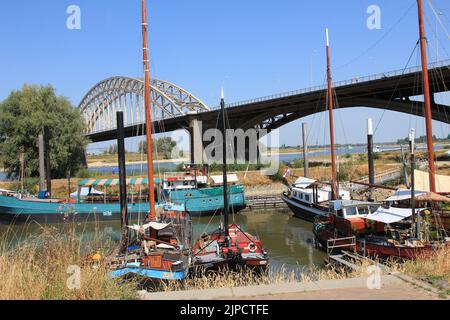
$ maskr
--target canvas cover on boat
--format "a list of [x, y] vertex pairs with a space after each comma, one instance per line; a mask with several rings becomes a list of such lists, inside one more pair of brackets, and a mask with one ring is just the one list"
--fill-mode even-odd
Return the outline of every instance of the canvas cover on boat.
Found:
[[[218, 185], [223, 184], [223, 176], [221, 175], [212, 175], [211, 178], [214, 184]], [[227, 176], [227, 182], [230, 183], [235, 183], [239, 181], [237, 174], [230, 174], [228, 175]]]
[[307, 178], [305, 177], [299, 177], [294, 183], [293, 185], [296, 187], [304, 189], [307, 188], [316, 182], [316, 180]]
[[[388, 208], [380, 207], [374, 212], [366, 216], [366, 219], [372, 220], [388, 224], [397, 222], [407, 218], [412, 215], [412, 208], [400, 208], [392, 207]], [[416, 209], [416, 213], [422, 210], [424, 209]]]
[[[421, 170], [416, 170], [414, 171], [415, 177], [415, 186], [417, 190], [430, 191], [429, 182], [429, 177], [428, 172], [420, 171]], [[436, 192], [439, 193], [449, 193], [450, 191], [450, 176], [442, 175], [435, 174]]]
[[128, 226], [127, 227], [133, 230], [138, 231], [144, 231], [150, 228], [157, 230], [162, 230], [169, 226], [170, 224], [154, 222], [152, 222], [142, 225], [138, 225], [136, 224]]
[[[83, 186], [87, 187], [94, 186], [104, 186], [102, 187], [118, 186], [119, 184], [119, 179], [83, 179], [78, 185], [79, 187]], [[148, 179], [146, 178], [130, 178], [126, 180], [126, 182], [128, 186], [132, 186], [147, 185], [148, 183]], [[154, 179], [155, 184], [159, 184], [161, 183], [161, 179], [157, 178]]]
[[[388, 202], [389, 202], [406, 200], [411, 199], [411, 190], [407, 189], [400, 189], [396, 191], [395, 194], [384, 200]], [[415, 197], [419, 196], [424, 195], [427, 193], [423, 191], [415, 191], [414, 193]]]
[[[93, 188], [87, 187], [82, 187], [80, 191], [80, 196], [87, 196], [104, 195], [104, 192], [99, 191]], [[77, 198], [78, 196], [78, 192], [76, 191], [70, 194], [71, 198]]]

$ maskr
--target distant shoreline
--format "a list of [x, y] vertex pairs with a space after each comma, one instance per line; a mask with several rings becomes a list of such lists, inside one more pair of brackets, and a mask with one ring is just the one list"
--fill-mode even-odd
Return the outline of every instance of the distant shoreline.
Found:
[[[109, 162], [104, 162], [98, 161], [96, 162], [88, 163], [88, 168], [92, 168], [111, 167], [117, 167], [118, 165], [117, 163]], [[179, 158], [177, 159], [173, 159], [155, 160], [154, 163], [173, 163], [171, 162], [178, 163], [189, 162], [189, 158]], [[131, 162], [126, 162], [126, 165], [136, 165], [145, 164], [148, 162], [146, 161], [129, 161]]]

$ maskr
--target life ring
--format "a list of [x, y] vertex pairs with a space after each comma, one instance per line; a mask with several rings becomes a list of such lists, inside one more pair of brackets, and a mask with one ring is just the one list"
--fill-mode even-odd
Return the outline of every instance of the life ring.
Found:
[[248, 251], [253, 253], [254, 252], [257, 250], [257, 245], [256, 247], [255, 243], [251, 242], [253, 243], [249, 243], [247, 247]]

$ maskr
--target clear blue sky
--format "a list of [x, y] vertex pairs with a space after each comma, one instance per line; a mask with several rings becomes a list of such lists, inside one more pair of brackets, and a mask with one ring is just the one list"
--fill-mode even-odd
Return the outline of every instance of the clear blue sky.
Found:
[[[310, 1], [288, 0], [149, 0], [151, 71], [153, 76], [173, 82], [189, 90], [211, 106], [218, 105], [221, 85], [225, 86], [227, 103], [323, 84], [325, 73], [324, 29], [330, 27], [333, 77], [336, 81], [392, 70], [401, 69], [405, 66], [418, 38], [417, 13], [414, 0], [350, 0], [342, 1], [322, 0]], [[0, 100], [6, 98], [11, 90], [18, 89], [24, 84], [51, 84], [76, 106], [88, 90], [99, 81], [113, 75], [142, 76], [141, 55], [140, 0], [115, 1], [111, 0], [2, 0], [0, 14]], [[337, 143], [365, 142], [366, 118], [372, 116], [376, 125], [383, 112], [375, 109], [358, 108], [338, 111], [336, 118]], [[393, 112], [386, 112], [375, 136], [376, 142], [390, 141], [407, 136], [410, 127], [416, 127], [419, 135], [424, 133], [423, 120]], [[444, 29], [450, 30], [450, 2], [446, 0], [433, 0], [434, 6], [444, 13], [441, 18], [445, 28], [438, 27], [439, 59], [450, 59], [450, 45]], [[309, 122], [311, 129], [311, 143], [325, 143], [327, 139], [324, 129], [326, 116], [315, 115], [301, 120]], [[436, 20], [425, 0], [430, 60], [436, 60]], [[280, 128], [281, 144], [296, 145], [300, 142], [300, 120]], [[81, 30], [67, 30], [66, 25], [66, 8], [72, 4], [80, 6], [82, 15]], [[382, 30], [369, 30], [366, 25], [368, 5], [377, 4], [381, 9]], [[448, 125], [434, 122], [434, 133], [439, 136], [446, 136], [450, 131]], [[410, 66], [420, 64], [415, 53]], [[449, 95], [442, 96], [442, 101], [450, 105]]]

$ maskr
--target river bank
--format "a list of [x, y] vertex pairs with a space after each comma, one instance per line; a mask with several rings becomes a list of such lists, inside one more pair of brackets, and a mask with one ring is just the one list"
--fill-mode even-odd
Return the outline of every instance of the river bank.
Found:
[[145, 291], [139, 291], [139, 297], [143, 300], [256, 300], [433, 300], [446, 299], [434, 292], [425, 290], [404, 281], [392, 275], [385, 275], [380, 278], [380, 287], [368, 289], [368, 277], [359, 277], [335, 280], [323, 280], [306, 282], [297, 282], [282, 284], [275, 284], [230, 288], [184, 291], [157, 293], [149, 293]]
[[[123, 282], [115, 281], [108, 277], [108, 268], [102, 257], [97, 265], [88, 264], [86, 258], [89, 254], [96, 253], [105, 258], [117, 246], [120, 235], [120, 222], [67, 224], [47, 226], [33, 224], [18, 226], [7, 226], [0, 229], [0, 299], [143, 299], [136, 281]], [[369, 277], [366, 271], [369, 264], [362, 264], [359, 270], [346, 271], [342, 269], [326, 269], [322, 261], [326, 254], [313, 246], [312, 224], [292, 217], [284, 211], [252, 212], [236, 215], [232, 220], [253, 234], [258, 234], [270, 254], [271, 262], [268, 272], [259, 277], [247, 272], [238, 273], [228, 272], [204, 275], [187, 279], [182, 287], [174, 284], [155, 289], [168, 300], [175, 294], [181, 295], [186, 299], [196, 299], [191, 294], [191, 290], [218, 290], [222, 292], [232, 292], [233, 296], [222, 296], [218, 298], [276, 299], [312, 298], [322, 293], [331, 298], [340, 295], [351, 297], [360, 292], [364, 299], [380, 298], [379, 291], [364, 291], [363, 285], [345, 287], [348, 279]], [[393, 270], [431, 283], [442, 297], [450, 293], [448, 285], [450, 278], [450, 253], [448, 249], [431, 256], [402, 264], [396, 263], [389, 266]], [[194, 238], [203, 232], [213, 230], [220, 222], [220, 217], [193, 218]], [[422, 294], [411, 287], [383, 286], [393, 299], [414, 298], [422, 298]], [[79, 268], [82, 280], [79, 288], [74, 290], [67, 286], [70, 271]], [[336, 287], [332, 289], [324, 281], [334, 281]], [[317, 288], [321, 290], [309, 291], [305, 295], [306, 288]], [[291, 287], [298, 288], [294, 291], [284, 290]], [[402, 289], [407, 290], [401, 295]]]

